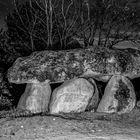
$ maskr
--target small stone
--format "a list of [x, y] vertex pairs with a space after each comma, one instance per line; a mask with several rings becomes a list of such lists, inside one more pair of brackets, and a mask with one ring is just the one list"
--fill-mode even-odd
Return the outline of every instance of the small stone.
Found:
[[61, 112], [66, 113], [73, 113], [84, 112], [89, 102], [92, 97], [95, 90], [94, 86], [87, 80], [83, 78], [76, 78], [78, 79], [73, 79], [65, 82], [60, 86], [53, 91], [52, 96], [51, 102], [50, 105], [50, 113], [52, 114], [56, 114]]
[[136, 104], [138, 108], [139, 107], [140, 109], [140, 100], [136, 102], [138, 103]]
[[21, 125], [21, 128], [23, 128], [23, 125]]
[[93, 129], [92, 128], [91, 132], [94, 133], [97, 131]]

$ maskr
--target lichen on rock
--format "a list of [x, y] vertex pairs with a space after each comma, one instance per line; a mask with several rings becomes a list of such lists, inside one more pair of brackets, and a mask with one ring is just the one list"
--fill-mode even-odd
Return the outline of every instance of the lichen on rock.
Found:
[[134, 88], [132, 84], [126, 77], [119, 75], [114, 75], [110, 80], [107, 85], [105, 89], [104, 94], [101, 100], [97, 109], [97, 112], [114, 113], [122, 114], [123, 113], [129, 113], [134, 107], [136, 103], [136, 98]]
[[[114, 50], [104, 49], [97, 49], [93, 47], [86, 49], [78, 49], [58, 51], [47, 51], [35, 52], [30, 56], [26, 57], [18, 58], [13, 65], [8, 71], [8, 78], [10, 82], [17, 83], [30, 83], [35, 80], [39, 81], [40, 80], [44, 80], [42, 81], [48, 80], [52, 83], [63, 82], [63, 81], [72, 79], [86, 74], [86, 76], [91, 77], [93, 77], [98, 80], [103, 80], [103, 76], [111, 76], [116, 74], [120, 74], [130, 78], [139, 77], [140, 75], [140, 67], [138, 63], [139, 61], [140, 63], [140, 51], [138, 50], [130, 51], [129, 49], [117, 50], [119, 49]], [[110, 77], [108, 77], [105, 81], [109, 80]], [[44, 79], [40, 78], [42, 74]]]

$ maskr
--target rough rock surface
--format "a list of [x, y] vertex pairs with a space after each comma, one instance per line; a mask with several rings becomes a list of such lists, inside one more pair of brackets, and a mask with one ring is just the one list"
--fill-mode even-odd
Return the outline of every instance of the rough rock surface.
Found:
[[31, 83], [27, 84], [26, 90], [25, 91], [21, 97], [18, 104], [17, 108], [19, 109], [31, 111], [33, 113], [37, 113], [44, 112], [48, 111], [48, 105], [50, 100], [51, 92], [51, 88], [48, 84], [48, 83], [43, 82], [45, 83]]
[[132, 84], [126, 77], [119, 75], [114, 75], [110, 80], [107, 85], [105, 89], [104, 95], [103, 96], [100, 102], [98, 107], [97, 112], [114, 113], [122, 114], [123, 113], [129, 113], [134, 107], [136, 103], [136, 98], [134, 88]]
[[139, 77], [140, 75], [140, 51], [138, 50], [128, 48], [119, 50], [120, 49], [111, 49], [113, 50], [103, 48], [101, 47], [90, 47], [92, 48], [84, 49], [79, 49], [60, 51], [48, 51], [34, 52], [31, 56], [19, 58], [15, 61], [14, 65], [8, 71], [8, 78], [10, 82], [17, 83], [30, 83], [34, 81], [44, 81], [49, 79], [50, 83], [61, 82], [78, 77], [82, 75], [96, 78], [97, 80], [106, 81], [113, 75], [118, 74], [124, 75], [125, 76], [131, 78]]
[[139, 101], [137, 101], [136, 105], [139, 109], [140, 107], [140, 99]]
[[[60, 113], [58, 112], [68, 113], [75, 112], [73, 113], [84, 112], [89, 102], [92, 99], [93, 102], [94, 100], [92, 98], [94, 94], [95, 94], [96, 99], [95, 100], [95, 106], [97, 106], [98, 100], [98, 93], [95, 93], [96, 90], [95, 86], [94, 86], [89, 82], [86, 79], [82, 78], [77, 78], [79, 79], [75, 79], [69, 80], [65, 82], [60, 86], [53, 91], [52, 96], [51, 102], [50, 105], [50, 113], [53, 114]], [[94, 103], [90, 104], [93, 105], [94, 105]], [[93, 84], [95, 84], [94, 82]]]
[[99, 91], [96, 84], [94, 79], [92, 78], [89, 78], [87, 79], [89, 83], [90, 82], [94, 88], [94, 92], [88, 103], [87, 107], [86, 107], [85, 111], [88, 111], [95, 112], [98, 106], [99, 100]]

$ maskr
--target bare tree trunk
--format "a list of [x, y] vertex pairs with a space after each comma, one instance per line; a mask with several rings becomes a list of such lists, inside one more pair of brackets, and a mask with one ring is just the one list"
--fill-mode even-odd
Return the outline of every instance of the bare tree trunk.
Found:
[[53, 27], [52, 22], [52, 12], [53, 14], [52, 7], [52, 0], [49, 0], [49, 22], [50, 30], [49, 35], [50, 33], [49, 38], [50, 45], [52, 48], [52, 25]]
[[91, 26], [89, 40], [89, 45], [93, 45], [94, 41], [94, 39], [96, 31], [97, 28], [95, 22], [94, 25]]
[[47, 24], [47, 45], [48, 47], [52, 47], [52, 11], [53, 13], [52, 8], [52, 0], [45, 0], [45, 8], [46, 16], [47, 22], [46, 20]]
[[104, 18], [102, 14], [101, 20], [99, 24], [99, 36], [98, 45], [102, 45], [102, 40], [103, 42], [102, 37], [102, 33], [104, 21], [103, 17]]
[[[81, 20], [81, 25], [83, 26], [82, 29], [84, 26], [85, 25], [90, 21], [90, 12], [89, 1], [87, 0], [83, 0], [82, 3], [82, 8], [81, 6], [82, 9], [80, 18]], [[82, 34], [82, 35], [84, 39], [84, 48], [88, 47], [89, 43], [90, 35], [89, 36], [83, 28], [82, 31], [83, 29]], [[85, 21], [84, 17], [84, 13], [83, 9], [85, 5], [87, 9], [87, 18]], [[89, 27], [88, 28], [90, 31]]]
[[101, 45], [101, 38], [102, 30], [100, 26], [99, 30], [99, 34], [98, 39], [99, 37], [98, 44], [99, 45]]
[[30, 40], [32, 51], [34, 51], [34, 43], [32, 34], [30, 34]]
[[109, 42], [109, 36], [111, 33], [112, 26], [110, 25], [109, 27], [105, 38], [104, 47], [108, 47], [107, 46]]
[[66, 47], [66, 34], [67, 22], [66, 17], [64, 11], [64, 0], [62, 0], [61, 10], [63, 19], [64, 21], [64, 26], [61, 40], [62, 44], [62, 46]]
[[[31, 24], [33, 24], [33, 26], [30, 31], [30, 38], [31, 48], [33, 52], [35, 49], [34, 43], [33, 34], [32, 33], [34, 29], [33, 29], [35, 25], [36, 22], [35, 21]], [[32, 17], [31, 18], [33, 19], [32, 6], [32, 0], [29, 1], [30, 5], [30, 12]]]

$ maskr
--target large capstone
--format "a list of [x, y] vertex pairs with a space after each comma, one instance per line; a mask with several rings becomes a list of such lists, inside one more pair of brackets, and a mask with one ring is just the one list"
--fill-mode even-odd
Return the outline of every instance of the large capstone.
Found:
[[105, 89], [104, 95], [103, 96], [100, 102], [98, 107], [97, 112], [114, 113], [122, 114], [123, 113], [129, 113], [134, 107], [136, 102], [136, 98], [134, 88], [131, 82], [126, 77], [119, 75], [114, 75], [110, 80]]
[[[87, 80], [83, 78], [79, 78], [77, 79], [73, 79], [65, 82], [60, 86], [53, 91], [52, 96], [51, 102], [50, 105], [50, 112], [51, 114], [68, 113], [73, 113], [84, 112], [86, 108], [93, 110], [96, 105], [97, 107], [98, 99], [98, 93], [96, 87], [95, 82], [90, 82]], [[97, 99], [94, 99], [95, 98]]]
[[30, 83], [34, 81], [40, 82], [44, 82], [46, 80], [50, 81], [50, 83], [53, 83], [64, 82], [64, 81], [83, 76], [89, 77], [93, 77], [94, 79], [107, 82], [110, 78], [112, 75], [116, 75], [118, 74], [123, 75], [132, 79], [137, 78], [135, 77], [140, 77], [140, 52], [139, 50], [131, 49], [121, 49], [123, 50], [115, 49], [109, 49], [97, 46], [98, 47], [90, 47], [86, 49], [78, 49], [55, 51], [44, 51], [36, 52], [32, 53], [32, 55], [25, 57], [18, 58], [10, 69], [8, 70], [7, 75], [9, 82], [20, 84], [21, 83]]
[[51, 88], [48, 82], [44, 82], [42, 83], [28, 83], [26, 89], [24, 93], [21, 97], [18, 104], [17, 108], [20, 109], [31, 111], [33, 113], [47, 112], [48, 110], [48, 106], [50, 99], [51, 92]]

